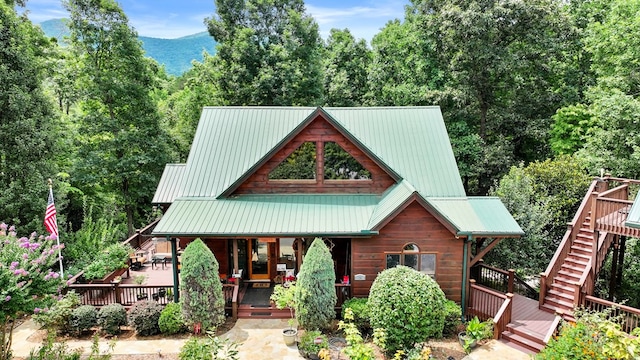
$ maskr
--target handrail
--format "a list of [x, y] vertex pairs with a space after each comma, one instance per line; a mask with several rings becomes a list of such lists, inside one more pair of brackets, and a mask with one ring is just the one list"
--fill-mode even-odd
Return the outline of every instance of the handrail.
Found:
[[494, 329], [494, 339], [499, 339], [502, 333], [506, 329], [506, 325], [511, 322], [512, 310], [512, 299], [514, 295], [511, 292], [506, 294], [507, 299], [505, 300], [493, 319]]
[[[629, 186], [628, 184], [624, 184], [600, 193], [598, 197], [611, 199], [626, 200], [628, 197], [628, 190]], [[619, 195], [623, 193], [623, 196]]]
[[602, 311], [608, 308], [613, 309], [612, 317], [620, 316], [622, 317], [620, 325], [622, 330], [629, 333], [640, 325], [640, 309], [638, 309], [609, 301], [592, 296], [586, 294], [585, 299], [585, 308], [597, 311]]
[[576, 237], [592, 206], [593, 196], [597, 185], [600, 180], [593, 180], [578, 209], [572, 220], [568, 225], [568, 228], [562, 240], [544, 273], [540, 273], [540, 294], [539, 301], [541, 306], [543, 304], [547, 289], [548, 286], [547, 279], [553, 279], [560, 269], [564, 260], [569, 254], [573, 241]]
[[543, 340], [544, 344], [546, 344], [550, 341], [552, 337], [556, 332], [559, 325], [562, 320], [562, 313], [560, 312], [561, 313], [556, 313], [555, 317], [550, 327]]
[[[480, 270], [477, 274], [478, 279], [475, 279], [478, 284], [484, 285], [503, 292], [506, 293], [517, 293], [526, 297], [538, 300], [539, 292], [520, 277], [515, 274], [515, 270], [510, 269], [509, 271], [504, 270], [487, 265], [480, 261], [473, 266], [476, 267]], [[489, 276], [484, 276], [483, 269], [500, 275], [494, 277], [490, 273]], [[500, 288], [495, 288], [489, 285], [493, 285]], [[494, 282], [502, 282], [498, 284]], [[498, 278], [503, 276], [503, 279]], [[491, 281], [495, 281], [490, 284]]]

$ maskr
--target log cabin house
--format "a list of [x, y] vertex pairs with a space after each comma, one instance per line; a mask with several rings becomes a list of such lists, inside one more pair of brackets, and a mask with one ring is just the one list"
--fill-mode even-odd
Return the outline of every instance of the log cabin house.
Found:
[[[153, 200], [165, 213], [153, 231], [153, 236], [171, 241], [174, 254], [195, 238], [202, 238], [219, 261], [221, 279], [241, 277], [244, 283], [282, 281], [282, 276], [295, 275], [303, 262], [306, 249], [314, 238], [322, 237], [332, 251], [338, 285], [350, 297], [367, 297], [373, 280], [380, 271], [402, 263], [434, 277], [450, 300], [465, 303], [468, 290], [469, 268], [502, 238], [522, 236], [523, 232], [497, 197], [469, 197], [465, 193], [440, 109], [436, 107], [317, 108], [313, 107], [204, 107], [186, 164], [167, 164]], [[479, 239], [488, 240], [485, 250], [471, 257], [471, 242]]]

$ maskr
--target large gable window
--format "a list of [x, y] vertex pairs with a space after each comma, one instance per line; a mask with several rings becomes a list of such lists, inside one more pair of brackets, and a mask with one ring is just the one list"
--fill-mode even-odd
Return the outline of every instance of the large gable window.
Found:
[[391, 268], [400, 265], [407, 266], [426, 274], [434, 278], [436, 271], [436, 253], [421, 252], [418, 246], [414, 243], [409, 243], [403, 247], [402, 251], [397, 253], [391, 252], [386, 253], [386, 268]]
[[316, 144], [313, 142], [304, 142], [288, 157], [269, 173], [269, 180], [312, 180], [316, 179]]
[[362, 179], [366, 180], [371, 178], [371, 173], [366, 169], [352, 156], [338, 144], [334, 142], [324, 142], [324, 180], [351, 180]]

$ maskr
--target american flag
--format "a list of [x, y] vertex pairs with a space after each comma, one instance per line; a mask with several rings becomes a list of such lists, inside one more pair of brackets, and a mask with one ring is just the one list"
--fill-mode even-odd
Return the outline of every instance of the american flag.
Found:
[[52, 188], [50, 188], [50, 192], [49, 194], [47, 206], [45, 214], [44, 223], [45, 228], [49, 231], [51, 235], [55, 235], [56, 239], [58, 236], [58, 229], [56, 215], [56, 210], [53, 195]]

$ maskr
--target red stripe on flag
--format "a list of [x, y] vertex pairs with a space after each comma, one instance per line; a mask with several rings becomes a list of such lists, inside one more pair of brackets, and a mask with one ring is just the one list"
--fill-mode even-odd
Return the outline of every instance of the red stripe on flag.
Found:
[[50, 187], [50, 192], [46, 209], [44, 221], [44, 225], [48, 232], [52, 235], [58, 236], [58, 229], [56, 215], [56, 210], [54, 202], [52, 189]]

